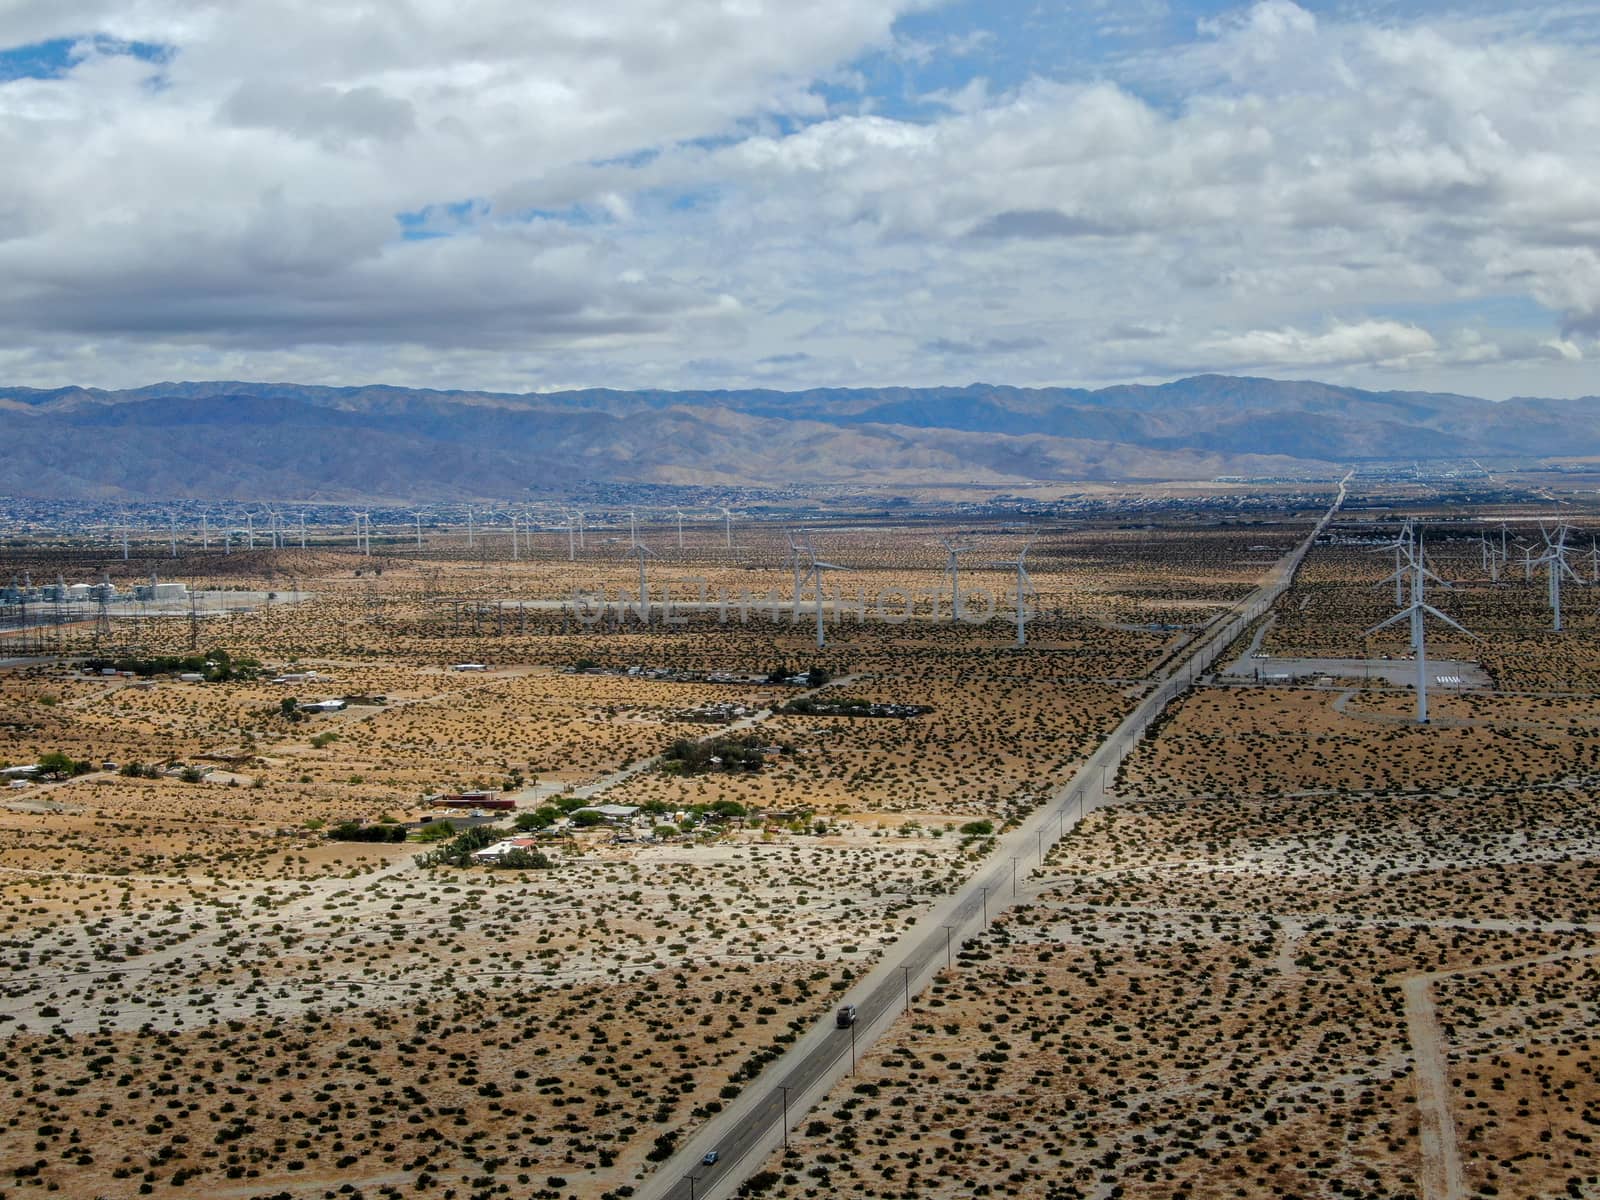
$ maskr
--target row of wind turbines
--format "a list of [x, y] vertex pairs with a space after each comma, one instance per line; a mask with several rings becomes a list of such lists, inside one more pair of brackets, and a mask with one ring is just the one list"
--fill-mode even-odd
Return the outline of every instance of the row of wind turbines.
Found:
[[[815, 550], [810, 531], [790, 530], [786, 532], [789, 553], [783, 564], [792, 568], [791, 618], [799, 623], [805, 596], [809, 590], [815, 623], [815, 640], [818, 650], [826, 648], [826, 627], [824, 613], [825, 573], [846, 571], [850, 568], [822, 559]], [[1031, 534], [1015, 558], [989, 564], [990, 569], [1011, 569], [1016, 577], [1015, 608], [1016, 646], [1025, 647], [1029, 598], [1038, 594], [1027, 571], [1025, 559], [1034, 539]], [[948, 556], [944, 577], [950, 580], [951, 623], [959, 623], [964, 617], [960, 579], [959, 556], [976, 548], [969, 545], [958, 545], [947, 538], [940, 538]], [[638, 602], [641, 612], [649, 612], [650, 594], [647, 561], [658, 556], [638, 538], [636, 524], [630, 519], [630, 545], [627, 556], [637, 558], [639, 571]]]
[[[1363, 639], [1402, 621], [1409, 622], [1410, 644], [1416, 665], [1416, 719], [1419, 724], [1428, 723], [1428, 685], [1425, 618], [1432, 617], [1474, 640], [1483, 640], [1425, 600], [1429, 581], [1446, 591], [1455, 589], [1427, 567], [1422, 534], [1408, 519], [1394, 541], [1376, 549], [1395, 554], [1395, 570], [1377, 585], [1394, 584], [1397, 613], [1365, 631]], [[1568, 561], [1570, 527], [1563, 523], [1552, 531], [1539, 526], [1545, 548], [1535, 556], [1533, 546], [1522, 546], [1525, 581], [1531, 582], [1534, 571], [1544, 569], [1553, 631], [1562, 632], [1561, 586], [1564, 579], [1581, 585], [1585, 582]], [[1499, 547], [1485, 534], [1481, 539], [1482, 563], [1494, 583], [1509, 560], [1507, 526], [1501, 523]], [[1592, 548], [1593, 582], [1600, 582], [1600, 544]]]
[[[251, 508], [214, 526], [212, 509], [201, 510], [199, 532], [202, 551], [210, 552], [215, 540], [224, 555], [231, 555], [235, 547], [254, 551], [259, 543], [269, 549], [308, 548], [307, 512], [303, 508], [292, 514], [268, 505], [258, 509]], [[475, 550], [502, 518], [507, 524], [513, 561], [533, 552], [533, 537], [536, 530], [550, 531], [553, 527], [530, 512], [489, 510], [481, 515], [474, 505], [465, 506], [464, 520], [467, 548]], [[586, 548], [589, 514], [577, 509], [563, 511], [562, 522], [553, 526], [554, 531], [567, 533], [570, 561]], [[119, 546], [123, 561], [129, 561], [136, 531], [146, 541], [160, 526], [145, 525], [138, 531], [125, 513], [119, 521], [106, 527], [114, 550]], [[365, 557], [370, 557], [375, 528], [371, 511], [349, 511], [353, 524], [348, 544]], [[424, 549], [424, 521], [437, 527], [442, 515], [426, 510], [407, 511], [417, 551]], [[177, 513], [168, 512], [166, 533], [171, 558], [179, 558], [179, 530]], [[725, 507], [718, 510], [724, 524], [725, 548], [733, 550], [733, 512]], [[319, 522], [314, 536], [323, 544], [344, 534], [329, 532], [339, 527]], [[684, 523], [690, 515], [680, 510], [675, 512], [678, 550], [685, 548]], [[630, 542], [637, 543], [637, 514], [629, 512]], [[394, 539], [399, 531], [390, 525], [389, 536]]]

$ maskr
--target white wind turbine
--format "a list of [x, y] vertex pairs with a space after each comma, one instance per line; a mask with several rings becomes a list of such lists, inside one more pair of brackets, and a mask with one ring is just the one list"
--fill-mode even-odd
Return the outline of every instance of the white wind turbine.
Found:
[[958, 558], [959, 554], [971, 551], [974, 547], [967, 545], [956, 546], [947, 538], [940, 538], [948, 553], [946, 573], [951, 580], [952, 596], [952, 623], [958, 622], [962, 619], [961, 596], [959, 585], [959, 571]]
[[677, 538], [678, 548], [681, 552], [684, 548], [683, 529], [684, 513], [680, 510], [676, 511], [677, 527]]
[[1546, 543], [1546, 551], [1532, 564], [1545, 567], [1547, 577], [1547, 592], [1553, 619], [1553, 632], [1562, 632], [1560, 587], [1563, 575], [1580, 584], [1581, 578], [1568, 563], [1566, 541], [1569, 530], [1568, 525], [1560, 524], [1553, 536], [1541, 530]]
[[1025, 557], [1034, 539], [1031, 535], [1015, 559], [996, 563], [994, 567], [1013, 567], [1016, 574], [1016, 644], [1019, 649], [1026, 645], [1027, 598], [1029, 594], [1037, 594], [1025, 566]]
[[643, 621], [648, 625], [649, 617], [649, 598], [646, 567], [646, 557], [654, 557], [653, 552], [646, 546], [634, 539], [628, 553], [638, 558], [639, 576], [639, 612]]
[[816, 626], [816, 644], [818, 649], [825, 648], [825, 633], [823, 607], [823, 572], [830, 570], [845, 570], [843, 567], [818, 559], [812, 546], [809, 532], [804, 537], [804, 549], [810, 561], [809, 579], [813, 590], [814, 607]]
[[176, 528], [176, 518], [175, 514], [169, 511], [170, 557], [174, 559], [178, 557], [177, 551]]
[[731, 550], [733, 545], [731, 535], [731, 528], [732, 512], [724, 506], [721, 511], [725, 519], [725, 536], [726, 548]]
[[298, 511], [299, 536], [300, 548], [303, 552], [306, 548], [306, 531], [305, 512], [303, 509]]
[[569, 549], [569, 562], [575, 560], [575, 550], [576, 544], [575, 540], [576, 526], [575, 519], [572, 513], [568, 512], [565, 516], [565, 529], [568, 535]]
[[800, 616], [800, 607], [803, 584], [802, 577], [806, 561], [807, 545], [792, 531], [785, 531], [790, 551], [789, 557], [785, 561], [793, 568], [793, 589], [791, 609], [791, 618], [793, 623], [798, 623]]
[[1403, 584], [1404, 580], [1404, 564], [1413, 551], [1415, 543], [1415, 533], [1413, 522], [1408, 518], [1403, 524], [1400, 532], [1394, 541], [1383, 544], [1375, 548], [1374, 552], [1394, 551], [1395, 565], [1394, 573], [1383, 581], [1395, 580], [1395, 603], [1398, 607], [1404, 604]]
[[247, 526], [247, 548], [253, 550], [254, 546], [253, 511], [248, 508], [245, 513]]
[[417, 551], [421, 552], [423, 548], [422, 529], [421, 525], [423, 514], [421, 511], [413, 510], [411, 514], [414, 518], [415, 530], [415, 542]]
[[203, 508], [201, 513], [202, 523], [202, 529], [203, 549], [209, 551], [209, 508]]
[[1425, 567], [1420, 541], [1401, 569], [1408, 578], [1410, 586], [1410, 603], [1398, 613], [1367, 630], [1363, 637], [1369, 637], [1381, 630], [1404, 619], [1410, 621], [1410, 638], [1416, 664], [1417, 724], [1424, 724], [1428, 722], [1427, 692], [1427, 671], [1424, 617], [1430, 615], [1475, 640], [1476, 636], [1455, 621], [1426, 602], [1424, 596], [1425, 581], [1431, 579], [1448, 589], [1447, 585]]

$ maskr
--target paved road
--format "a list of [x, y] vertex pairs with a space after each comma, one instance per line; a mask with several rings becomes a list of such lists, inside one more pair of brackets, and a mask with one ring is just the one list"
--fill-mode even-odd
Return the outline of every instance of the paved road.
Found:
[[[1350, 475], [1340, 482], [1337, 498], [1304, 541], [1275, 564], [1258, 587], [1233, 607], [1234, 616], [1208, 631], [1090, 757], [1070, 782], [1057, 790], [1023, 825], [1003, 838], [972, 879], [917, 922], [870, 973], [839, 999], [858, 1006], [858, 1023], [851, 1029], [837, 1029], [833, 1013], [805, 1034], [639, 1187], [640, 1200], [722, 1200], [750, 1176], [836, 1081], [853, 1068], [854, 1061], [914, 1000], [935, 972], [958, 954], [962, 944], [1017, 898], [1017, 879], [1088, 813], [1106, 804], [1108, 779], [1152, 720], [1286, 589], [1305, 554], [1343, 503]], [[704, 1165], [702, 1157], [715, 1149], [717, 1163]]]

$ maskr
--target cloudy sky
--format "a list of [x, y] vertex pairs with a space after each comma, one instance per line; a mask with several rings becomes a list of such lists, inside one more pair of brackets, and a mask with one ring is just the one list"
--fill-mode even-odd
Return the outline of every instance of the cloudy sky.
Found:
[[185, 0], [0, 0], [0, 384], [132, 386], [170, 378], [234, 378], [543, 390], [570, 386], [699, 387], [1000, 383], [1094, 385], [1215, 370], [1499, 396], [1600, 393], [1600, 2], [1441, 3], [1165, 0]]

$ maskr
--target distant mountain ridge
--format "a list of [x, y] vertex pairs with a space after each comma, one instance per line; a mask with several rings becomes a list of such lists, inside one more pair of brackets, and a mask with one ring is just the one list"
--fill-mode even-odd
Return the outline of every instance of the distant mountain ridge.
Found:
[[0, 423], [10, 452], [0, 462], [0, 493], [46, 498], [388, 500], [511, 498], [604, 482], [728, 485], [843, 484], [894, 486], [965, 483], [1016, 487], [1038, 482], [1207, 478], [1215, 475], [1326, 472], [1349, 462], [1401, 458], [1533, 458], [1600, 454], [1600, 400], [1519, 398], [1499, 403], [1455, 394], [1368, 391], [1315, 382], [1203, 375], [1158, 385], [1119, 385], [1102, 389], [1024, 388], [976, 383], [960, 387], [694, 391], [593, 389], [525, 394], [373, 386], [347, 387], [228, 381], [160, 383], [128, 390], [0, 387]]

